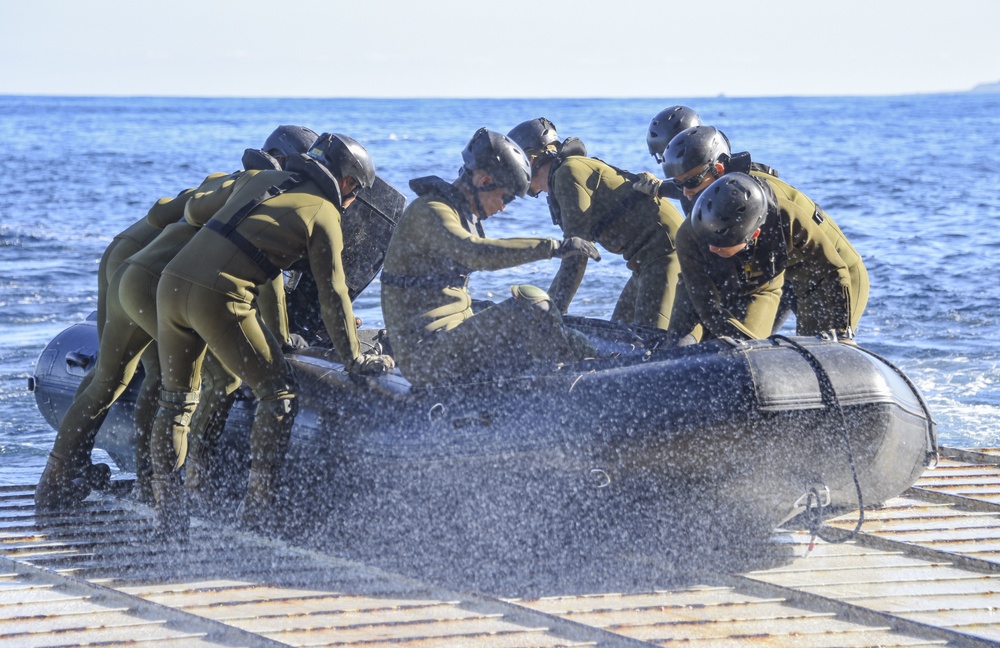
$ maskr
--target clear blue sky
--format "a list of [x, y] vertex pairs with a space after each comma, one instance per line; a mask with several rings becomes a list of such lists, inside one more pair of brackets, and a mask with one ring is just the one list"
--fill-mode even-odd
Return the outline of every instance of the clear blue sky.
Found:
[[356, 0], [350, 3], [337, 0], [2, 0], [4, 17], [0, 24], [1, 94], [336, 97], [675, 97], [801, 95], [876, 95], [968, 90], [979, 83], [1000, 82], [1000, 0], [722, 0], [682, 3], [675, 0], [493, 0]]

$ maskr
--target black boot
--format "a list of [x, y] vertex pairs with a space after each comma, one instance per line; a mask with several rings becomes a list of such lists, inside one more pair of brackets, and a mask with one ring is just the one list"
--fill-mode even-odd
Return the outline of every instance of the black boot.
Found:
[[265, 533], [270, 533], [275, 527], [276, 480], [276, 475], [270, 471], [262, 471], [250, 469], [246, 493], [240, 505], [237, 513], [241, 526], [250, 531]]
[[38, 512], [50, 512], [75, 508], [89, 495], [91, 488], [84, 471], [72, 465], [71, 461], [53, 452], [49, 455], [46, 466], [36, 487], [34, 495], [35, 507]]
[[186, 497], [179, 471], [174, 471], [168, 475], [162, 476], [154, 475], [151, 484], [155, 502], [155, 527], [154, 534], [156, 538], [163, 541], [184, 543], [188, 541], [190, 521], [187, 511]]
[[140, 503], [152, 506], [155, 502], [152, 485], [153, 471], [148, 456], [147, 452], [144, 460], [136, 466], [136, 480], [129, 495], [130, 498]]
[[195, 514], [210, 515], [212, 511], [209, 483], [210, 477], [210, 468], [207, 462], [198, 454], [189, 452], [184, 465], [185, 476], [184, 483], [186, 491]]

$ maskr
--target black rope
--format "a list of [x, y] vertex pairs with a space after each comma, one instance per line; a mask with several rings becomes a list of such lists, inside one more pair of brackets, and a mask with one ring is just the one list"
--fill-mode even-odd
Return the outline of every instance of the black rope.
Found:
[[825, 535], [822, 530], [823, 513], [825, 508], [818, 492], [814, 487], [809, 490], [806, 501], [806, 509], [803, 514], [812, 535], [830, 543], [842, 543], [853, 539], [860, 531], [864, 521], [864, 506], [862, 490], [857, 472], [845, 414], [834, 389], [828, 373], [813, 353], [794, 340], [782, 335], [777, 335], [772, 338], [785, 341], [799, 352], [812, 366], [817, 376], [824, 404], [837, 410], [840, 416], [840, 430], [845, 446], [853, 480], [856, 490], [859, 513], [855, 528], [845, 536], [838, 538], [832, 538]]

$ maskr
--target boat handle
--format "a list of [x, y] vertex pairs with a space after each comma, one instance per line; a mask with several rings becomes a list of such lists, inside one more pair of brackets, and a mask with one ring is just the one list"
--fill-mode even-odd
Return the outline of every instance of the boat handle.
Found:
[[594, 488], [601, 489], [610, 486], [611, 482], [611, 477], [605, 470], [598, 468], [594, 468], [590, 470], [590, 475], [595, 481]]
[[435, 403], [430, 409], [428, 413], [429, 421], [433, 423], [441, 419], [444, 415], [446, 411], [445, 406], [441, 403]]
[[91, 365], [95, 357], [78, 351], [67, 352], [65, 358], [66, 362], [69, 367], [76, 367], [85, 370]]

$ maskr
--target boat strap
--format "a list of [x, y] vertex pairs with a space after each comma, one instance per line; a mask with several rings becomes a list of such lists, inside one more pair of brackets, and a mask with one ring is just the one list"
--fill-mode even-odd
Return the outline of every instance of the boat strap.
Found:
[[841, 424], [840, 429], [845, 446], [856, 491], [859, 511], [856, 527], [850, 533], [838, 538], [830, 538], [821, 531], [823, 506], [821, 497], [815, 488], [810, 488], [807, 497], [805, 514], [813, 516], [809, 520], [810, 532], [827, 543], [842, 543], [853, 539], [860, 531], [864, 521], [864, 504], [862, 491], [856, 467], [845, 414], [828, 373], [816, 356], [808, 349], [794, 339], [781, 335], [774, 335], [772, 339], [786, 342], [803, 356], [813, 369], [817, 377], [823, 402], [828, 407], [836, 410], [839, 415]]
[[261, 204], [266, 201], [288, 191], [302, 182], [302, 178], [297, 175], [293, 175], [279, 185], [268, 187], [261, 195], [250, 201], [237, 210], [227, 222], [218, 221], [213, 218], [208, 221], [204, 227], [218, 233], [232, 242], [242, 251], [268, 276], [268, 280], [272, 280], [280, 274], [281, 270], [278, 266], [274, 265], [263, 251], [235, 230], [238, 225], [255, 209]]

